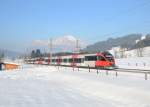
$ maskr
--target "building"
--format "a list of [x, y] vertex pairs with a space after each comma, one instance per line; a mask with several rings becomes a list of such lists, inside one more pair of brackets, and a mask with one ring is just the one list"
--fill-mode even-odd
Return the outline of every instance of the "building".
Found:
[[0, 64], [0, 70], [10, 70], [19, 68], [19, 65], [14, 63], [2, 62]]

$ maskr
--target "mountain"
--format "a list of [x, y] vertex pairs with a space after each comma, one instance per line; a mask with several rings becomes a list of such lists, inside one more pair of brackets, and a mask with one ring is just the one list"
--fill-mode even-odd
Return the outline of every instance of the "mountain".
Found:
[[122, 37], [116, 38], [110, 38], [105, 41], [101, 41], [91, 45], [88, 46], [84, 49], [80, 51], [85, 52], [96, 52], [109, 50], [113, 47], [121, 46], [122, 47], [126, 48], [131, 49], [135, 46], [136, 42], [135, 41], [140, 39], [142, 35], [143, 34], [130, 34]]
[[77, 38], [72, 35], [65, 35], [63, 36], [58, 37], [56, 38], [52, 38], [51, 41], [47, 40], [36, 40], [32, 41], [32, 48], [35, 49], [37, 48], [43, 50], [41, 49], [47, 47], [49, 48], [51, 43], [52, 47], [52, 50], [55, 52], [59, 52], [64, 51], [62, 52], [69, 51], [69, 52], [75, 50], [76, 44], [77, 46], [77, 41], [79, 44], [81, 49], [82, 48], [86, 46], [86, 43], [83, 41]]

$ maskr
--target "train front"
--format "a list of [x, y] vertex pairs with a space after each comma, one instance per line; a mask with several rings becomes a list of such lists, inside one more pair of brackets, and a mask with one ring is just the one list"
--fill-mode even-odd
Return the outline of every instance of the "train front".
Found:
[[112, 54], [108, 52], [104, 52], [100, 53], [97, 53], [97, 56], [98, 58], [96, 62], [96, 67], [101, 67], [105, 69], [115, 69], [116, 68], [115, 61], [115, 60]]

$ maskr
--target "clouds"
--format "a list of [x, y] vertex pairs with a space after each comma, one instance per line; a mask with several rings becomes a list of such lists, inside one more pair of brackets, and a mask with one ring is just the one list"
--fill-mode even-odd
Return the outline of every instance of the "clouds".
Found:
[[48, 41], [44, 40], [33, 40], [32, 42], [32, 46], [47, 46], [48, 45]]
[[[54, 52], [57, 51], [74, 51], [77, 43], [77, 39], [78, 41], [79, 47], [82, 48], [86, 47], [86, 43], [77, 38], [73, 37], [75, 36], [69, 35], [64, 35], [66, 36], [61, 36], [57, 38], [53, 39], [52, 40], [52, 48]], [[36, 40], [32, 41], [32, 46], [34, 47], [45, 48], [43, 47], [48, 48], [49, 48], [50, 44], [50, 40]]]
[[53, 41], [54, 46], [58, 46], [67, 45], [74, 45], [75, 44], [77, 39], [74, 37], [70, 35], [65, 35], [67, 36], [63, 36], [55, 39]]

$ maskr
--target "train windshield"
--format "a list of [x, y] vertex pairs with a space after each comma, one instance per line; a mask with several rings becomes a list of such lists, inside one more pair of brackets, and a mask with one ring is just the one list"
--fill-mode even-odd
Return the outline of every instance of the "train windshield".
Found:
[[112, 54], [108, 52], [104, 52], [101, 54], [103, 54], [105, 58], [111, 62], [115, 61], [114, 60], [114, 58]]
[[106, 56], [106, 59], [110, 61], [111, 62], [115, 61], [114, 60], [113, 56]]

